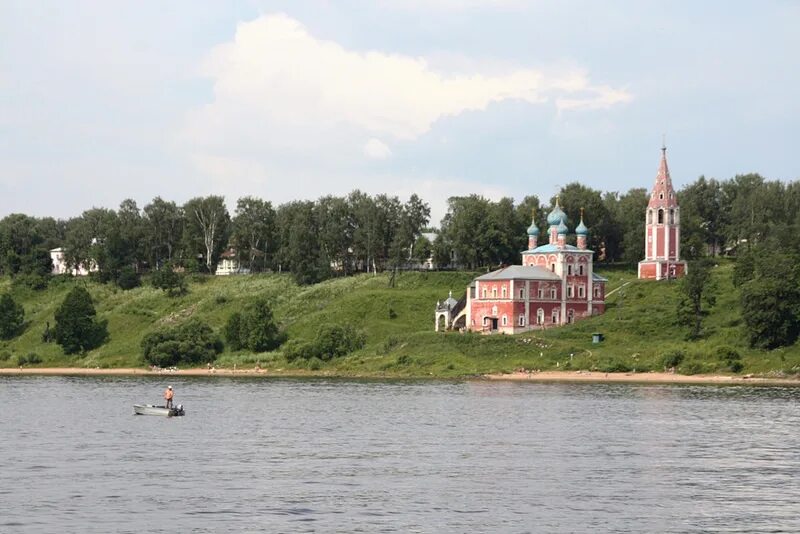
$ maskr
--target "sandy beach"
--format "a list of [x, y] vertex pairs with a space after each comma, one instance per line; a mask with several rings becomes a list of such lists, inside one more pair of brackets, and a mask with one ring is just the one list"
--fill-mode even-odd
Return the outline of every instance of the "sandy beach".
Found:
[[[742, 376], [712, 375], [684, 375], [660, 372], [646, 373], [611, 373], [580, 371], [520, 371], [516, 373], [483, 375], [472, 379], [504, 381], [559, 382], [651, 383], [702, 384], [800, 385], [800, 378], [765, 378], [748, 375]], [[234, 369], [228, 368], [199, 368], [171, 370], [167, 369], [125, 368], [106, 369], [94, 368], [0, 368], [0, 376], [191, 376], [260, 377], [295, 376], [336, 376], [331, 374], [303, 373], [296, 370], [243, 368]]]

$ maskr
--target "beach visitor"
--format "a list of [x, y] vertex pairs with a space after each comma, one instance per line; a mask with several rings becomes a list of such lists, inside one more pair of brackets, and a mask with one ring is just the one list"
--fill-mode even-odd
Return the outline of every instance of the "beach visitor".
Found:
[[168, 408], [172, 408], [173, 404], [173, 397], [174, 395], [172, 386], [171, 385], [165, 390], [164, 394], [164, 398], [166, 402], [165, 407]]

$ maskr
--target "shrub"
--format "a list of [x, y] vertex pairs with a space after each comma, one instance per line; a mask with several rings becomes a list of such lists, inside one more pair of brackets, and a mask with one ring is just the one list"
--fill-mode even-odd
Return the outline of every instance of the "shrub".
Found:
[[49, 277], [44, 275], [35, 273], [27, 273], [15, 276], [13, 280], [13, 284], [18, 287], [26, 287], [33, 290], [43, 290], [48, 287]]
[[314, 371], [318, 370], [322, 367], [323, 363], [319, 358], [313, 357], [308, 361], [307, 365], [308, 369]]
[[316, 356], [325, 361], [329, 360], [336, 357], [345, 355], [364, 346], [366, 340], [364, 334], [355, 330], [351, 325], [323, 325], [318, 331], [313, 344], [316, 352]]
[[26, 358], [27, 363], [33, 365], [42, 363], [42, 359], [38, 354], [34, 352], [29, 352]]
[[17, 336], [22, 330], [24, 323], [24, 310], [22, 306], [13, 299], [10, 295], [6, 293], [0, 296], [0, 339], [11, 339]]
[[396, 360], [397, 365], [400, 366], [406, 366], [412, 364], [413, 362], [412, 358], [407, 355], [400, 355]]
[[190, 320], [175, 327], [167, 328], [148, 334], [143, 338], [141, 344], [145, 361], [151, 364], [162, 367], [173, 366], [184, 363], [191, 364], [199, 364], [212, 362], [223, 349], [223, 343], [207, 324], [195, 319]]
[[0, 351], [0, 361], [8, 361], [11, 357], [11, 353], [7, 351]]
[[280, 346], [286, 339], [285, 333], [281, 332], [275, 322], [271, 308], [268, 301], [262, 298], [246, 307], [241, 313], [235, 313], [230, 316], [225, 328], [226, 339], [234, 350], [246, 348], [254, 352], [262, 352], [272, 350]]
[[117, 286], [124, 290], [129, 290], [141, 286], [141, 280], [139, 275], [132, 267], [123, 267], [117, 275], [116, 282]]
[[631, 372], [631, 367], [624, 362], [615, 360], [600, 365], [599, 370], [602, 372]]
[[173, 297], [182, 295], [187, 292], [187, 287], [185, 278], [181, 273], [175, 272], [171, 264], [166, 263], [157, 271], [151, 276], [151, 283], [155, 288], [164, 290], [168, 295]]
[[679, 370], [682, 374], [688, 375], [701, 374], [708, 373], [710, 370], [708, 366], [700, 362], [692, 361], [694, 362], [689, 362], [681, 366]]
[[677, 349], [665, 352], [662, 356], [662, 362], [664, 367], [669, 369], [670, 368], [678, 367], [683, 361], [685, 357], [685, 354], [682, 350]]
[[742, 362], [737, 360], [738, 361], [731, 361], [728, 366], [732, 373], [738, 373], [742, 371], [744, 366], [743, 366]]
[[95, 318], [96, 312], [89, 292], [81, 286], [75, 286], [67, 295], [62, 304], [55, 312], [55, 323], [54, 336], [57, 343], [62, 346], [65, 354], [71, 354], [86, 351], [100, 346], [108, 339], [107, 324], [105, 320], [99, 321]]
[[295, 340], [288, 343], [284, 349], [284, 355], [288, 361], [293, 361], [299, 358], [306, 359], [317, 358], [323, 361], [328, 361], [334, 358], [345, 355], [363, 347], [366, 340], [363, 333], [355, 330], [351, 325], [342, 326], [338, 325], [323, 325], [318, 331], [312, 342], [302, 342]]

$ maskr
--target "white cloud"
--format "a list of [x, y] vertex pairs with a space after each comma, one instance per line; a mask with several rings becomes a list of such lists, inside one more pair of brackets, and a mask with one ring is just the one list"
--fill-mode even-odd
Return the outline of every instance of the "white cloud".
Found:
[[[440, 119], [486, 109], [492, 103], [510, 99], [567, 110], [609, 107], [632, 98], [625, 90], [592, 83], [585, 71], [573, 68], [547, 70], [513, 67], [498, 60], [499, 69], [482, 68], [483, 58], [471, 71], [467, 60], [456, 69], [448, 69], [439, 58], [434, 69], [425, 58], [377, 51], [350, 51], [337, 43], [316, 38], [299, 22], [284, 14], [272, 14], [239, 24], [233, 40], [215, 47], [202, 64], [202, 73], [213, 82], [213, 101], [189, 112], [179, 136], [178, 148], [196, 170], [230, 193], [261, 194], [277, 201], [345, 192], [364, 184], [378, 185], [371, 160], [385, 161], [394, 154], [390, 146], [413, 143], [429, 132]], [[425, 174], [424, 161], [414, 174]], [[386, 193], [394, 186], [387, 184]]]
[[364, 153], [368, 158], [381, 160], [390, 157], [392, 153], [389, 147], [384, 143], [378, 139], [372, 138], [364, 145]]

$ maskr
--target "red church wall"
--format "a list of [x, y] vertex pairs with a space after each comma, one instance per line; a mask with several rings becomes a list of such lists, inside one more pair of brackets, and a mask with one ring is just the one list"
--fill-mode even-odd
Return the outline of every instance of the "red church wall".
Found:
[[655, 263], [647, 263], [645, 264], [640, 264], [639, 268], [640, 270], [640, 274], [639, 278], [648, 279], [655, 279], [657, 276], [657, 267]]

